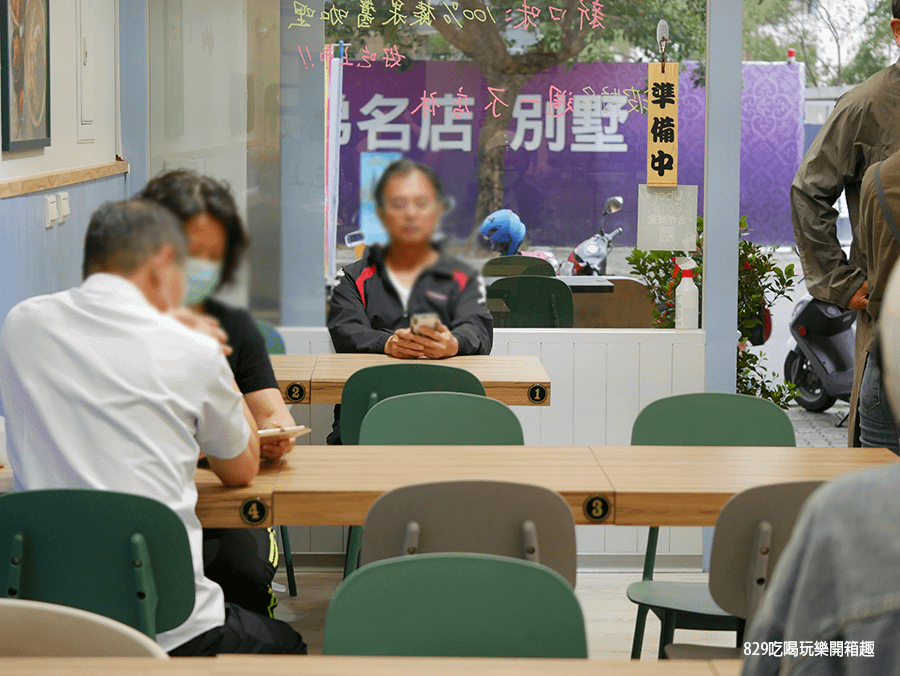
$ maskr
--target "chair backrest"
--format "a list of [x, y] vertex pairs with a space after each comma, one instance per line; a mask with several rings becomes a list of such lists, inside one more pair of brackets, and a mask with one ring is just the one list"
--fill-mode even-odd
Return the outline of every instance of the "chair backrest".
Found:
[[133, 628], [104, 616], [71, 607], [36, 601], [2, 598], [0, 602], [0, 657], [153, 657], [166, 660], [169, 656], [154, 640]]
[[264, 338], [267, 351], [270, 355], [275, 354], [286, 354], [286, 349], [285, 344], [281, 335], [273, 325], [263, 320], [256, 319], [256, 324]]
[[341, 401], [340, 426], [342, 444], [359, 444], [360, 425], [367, 412], [377, 403], [390, 397], [417, 392], [444, 391], [485, 395], [484, 387], [475, 375], [464, 369], [437, 363], [391, 363], [367, 367], [354, 372], [344, 384]]
[[553, 568], [574, 587], [577, 560], [574, 521], [571, 507], [557, 492], [544, 487], [525, 483], [487, 480], [449, 480], [406, 485], [384, 493], [371, 505], [365, 520], [361, 551], [361, 564], [399, 556], [443, 552], [469, 552], [499, 555], [528, 560]]
[[520, 422], [510, 408], [501, 402], [484, 396], [454, 392], [421, 392], [395, 396], [375, 404], [366, 415], [360, 427], [359, 444], [394, 445], [520, 445], [525, 442]]
[[799, 481], [750, 488], [732, 497], [721, 510], [717, 520], [710, 560], [709, 585], [711, 595], [718, 605], [733, 615], [751, 620], [761, 601], [777, 563], [789, 539], [804, 501], [824, 482], [820, 481]]
[[585, 658], [587, 654], [583, 615], [573, 590], [559, 574], [544, 566], [512, 558], [466, 553], [446, 553], [388, 559], [363, 566], [344, 580], [331, 600], [326, 619], [322, 653], [360, 655]]
[[551, 263], [544, 259], [520, 255], [510, 255], [490, 259], [483, 265], [482, 275], [486, 277], [500, 277], [522, 275], [530, 275], [554, 277], [556, 273]]
[[571, 328], [574, 321], [574, 303], [571, 289], [566, 283], [555, 277], [548, 277], [527, 275], [505, 277], [496, 280], [487, 288], [487, 297], [502, 300], [509, 309], [509, 313], [503, 315], [503, 326], [513, 328]]
[[772, 402], [749, 395], [707, 392], [671, 396], [650, 403], [640, 411], [633, 425], [631, 445], [772, 446], [794, 446], [796, 442], [792, 423], [786, 413]]
[[160, 632], [175, 628], [186, 620], [194, 607], [194, 578], [190, 546], [184, 524], [169, 507], [153, 499], [118, 492], [83, 489], [51, 489], [20, 492], [0, 496], [0, 560], [5, 562], [7, 583], [0, 588], [0, 597], [21, 598], [71, 606], [106, 616], [135, 628], [153, 638]]

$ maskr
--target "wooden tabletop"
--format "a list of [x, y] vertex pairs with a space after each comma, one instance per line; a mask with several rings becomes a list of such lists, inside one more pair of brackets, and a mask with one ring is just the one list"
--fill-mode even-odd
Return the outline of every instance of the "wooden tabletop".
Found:
[[273, 494], [275, 482], [284, 460], [278, 460], [262, 460], [260, 470], [257, 476], [249, 486], [241, 487], [226, 487], [211, 470], [198, 468], [195, 477], [198, 490], [198, 497], [196, 512], [201, 522], [205, 527], [226, 528], [257, 527], [267, 527], [273, 525]]
[[[473, 355], [454, 357], [442, 360], [438, 363], [466, 369], [475, 375], [484, 385], [487, 396], [511, 405], [550, 405], [550, 380], [537, 357], [526, 356]], [[340, 403], [344, 382], [356, 371], [367, 366], [386, 363], [396, 363], [396, 360], [386, 355], [364, 354], [321, 354], [317, 358], [310, 382], [312, 403]], [[413, 359], [408, 363], [417, 363]]]
[[614, 490], [588, 447], [460, 446], [297, 446], [285, 459], [284, 465], [276, 480], [274, 498], [277, 524], [342, 525], [362, 524], [371, 503], [384, 492], [409, 483], [447, 479], [480, 478], [520, 481], [545, 486], [560, 492], [570, 505], [577, 523], [591, 523], [585, 512], [585, 502], [593, 496], [602, 495], [612, 502]]
[[713, 526], [723, 505], [734, 494], [754, 486], [798, 480], [827, 480], [846, 472], [896, 461], [898, 457], [885, 449], [857, 448], [729, 447], [620, 446], [594, 446], [592, 450], [615, 490], [614, 524], [619, 525], [688, 526]]
[[317, 359], [317, 355], [271, 355], [270, 357], [275, 375], [285, 403], [290, 404], [310, 404], [310, 382], [313, 370]]
[[[5, 658], [0, 661], [0, 676], [208, 676], [246, 676], [251, 673], [269, 676], [346, 676], [351, 673], [366, 676], [452, 676], [463, 674], [475, 676], [719, 676], [712, 663], [704, 661], [631, 661], [559, 659], [374, 657], [322, 656], [222, 655], [214, 658], [173, 658], [166, 660], [147, 658]], [[738, 671], [725, 671], [722, 676], [731, 676]]]

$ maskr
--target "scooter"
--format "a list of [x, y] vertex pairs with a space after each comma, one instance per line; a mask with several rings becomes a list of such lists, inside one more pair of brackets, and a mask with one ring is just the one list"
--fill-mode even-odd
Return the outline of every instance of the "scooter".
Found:
[[792, 315], [789, 328], [795, 343], [785, 358], [784, 371], [785, 381], [794, 383], [799, 391], [797, 402], [807, 410], [819, 412], [828, 409], [838, 400], [849, 401], [853, 383], [854, 365], [855, 321], [857, 313], [807, 295], [796, 303]]
[[589, 276], [606, 274], [607, 259], [612, 246], [612, 240], [623, 231], [620, 227], [607, 234], [603, 231], [606, 216], [620, 210], [623, 205], [623, 199], [618, 196], [607, 198], [602, 214], [600, 232], [579, 244], [569, 255], [567, 259], [559, 268], [559, 275]]

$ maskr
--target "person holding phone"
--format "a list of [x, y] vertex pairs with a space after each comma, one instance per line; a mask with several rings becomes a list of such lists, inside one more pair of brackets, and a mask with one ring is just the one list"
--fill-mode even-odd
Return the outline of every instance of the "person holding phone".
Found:
[[[331, 298], [327, 325], [337, 353], [382, 353], [400, 359], [430, 358], [439, 359], [459, 355], [490, 354], [493, 336], [493, 319], [487, 308], [484, 283], [477, 271], [441, 250], [432, 240], [443, 213], [443, 186], [435, 171], [426, 165], [402, 158], [387, 167], [375, 187], [376, 212], [387, 232], [389, 240], [387, 246], [373, 245], [367, 248], [362, 258], [341, 270]], [[339, 444], [339, 409], [337, 405], [333, 432], [327, 437], [330, 444]], [[410, 327], [413, 316], [417, 318], [416, 333]]]

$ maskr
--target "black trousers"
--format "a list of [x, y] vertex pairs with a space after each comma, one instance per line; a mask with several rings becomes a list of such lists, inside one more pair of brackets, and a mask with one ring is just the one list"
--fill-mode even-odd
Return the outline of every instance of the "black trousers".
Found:
[[230, 603], [226, 603], [226, 615], [225, 624], [210, 630], [194, 638], [169, 652], [170, 656], [212, 656], [223, 653], [242, 654], [307, 654], [307, 647], [300, 634], [295, 631], [285, 622], [252, 612]]
[[232, 603], [259, 614], [273, 618], [277, 600], [270, 587], [278, 561], [278, 552], [273, 530], [262, 528], [242, 529], [203, 529], [203, 542], [204, 571], [207, 577], [222, 586], [226, 603]]

